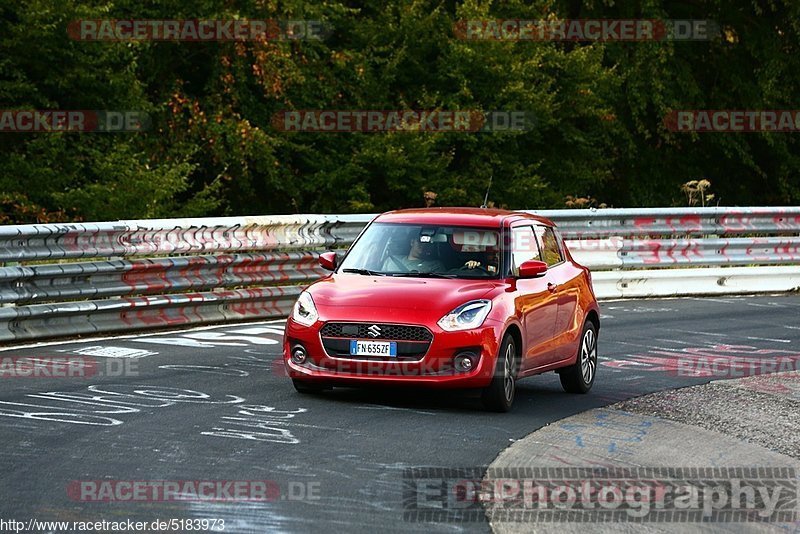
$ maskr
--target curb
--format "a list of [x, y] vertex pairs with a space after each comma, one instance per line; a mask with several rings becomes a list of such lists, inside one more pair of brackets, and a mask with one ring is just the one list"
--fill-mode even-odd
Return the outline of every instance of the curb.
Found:
[[[548, 425], [523, 438], [501, 453], [489, 467], [484, 483], [495, 485], [498, 478], [492, 478], [493, 473], [512, 472], [516, 469], [553, 468], [562, 473], [568, 468], [582, 468], [606, 473], [621, 469], [661, 468], [696, 473], [701, 479], [704, 472], [691, 468], [716, 468], [717, 477], [728, 468], [792, 468], [789, 484], [798, 493], [796, 473], [800, 473], [800, 372], [793, 371], [711, 383], [650, 394], [602, 408], [589, 410]], [[581, 519], [576, 516], [543, 516], [519, 514], [516, 519], [502, 512], [499, 504], [487, 505], [486, 510], [493, 531], [499, 533], [542, 532], [738, 532], [800, 532], [796, 493], [793, 502], [794, 518], [788, 522], [756, 522], [752, 519], [712, 522], [669, 516], [641, 520], [591, 518], [591, 511]], [[531, 518], [545, 517], [544, 521], [530, 522]], [[594, 521], [609, 521], [603, 525]]]

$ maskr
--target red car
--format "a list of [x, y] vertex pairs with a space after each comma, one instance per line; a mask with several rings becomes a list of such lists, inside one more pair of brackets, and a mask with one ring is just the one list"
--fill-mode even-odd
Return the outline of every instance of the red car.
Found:
[[588, 269], [575, 263], [553, 223], [544, 218], [520, 212], [474, 208], [431, 208], [393, 211], [377, 216], [363, 231], [340, 262], [333, 251], [320, 255], [321, 266], [334, 272], [309, 286], [299, 297], [285, 326], [284, 358], [287, 371], [299, 393], [316, 392], [336, 386], [354, 386], [371, 384], [428, 386], [443, 388], [480, 388], [485, 407], [497, 411], [508, 411], [513, 403], [517, 379], [550, 371], [559, 373], [562, 386], [567, 392], [586, 393], [592, 386], [596, 374], [599, 312]]

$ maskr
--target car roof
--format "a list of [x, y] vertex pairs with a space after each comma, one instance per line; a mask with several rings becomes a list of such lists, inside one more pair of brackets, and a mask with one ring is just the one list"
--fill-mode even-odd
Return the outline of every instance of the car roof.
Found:
[[503, 222], [507, 220], [509, 224], [521, 220], [528, 220], [542, 223], [550, 226], [554, 226], [552, 222], [546, 218], [528, 213], [498, 209], [463, 207], [440, 207], [434, 208], [401, 209], [384, 213], [375, 218], [375, 222], [465, 226], [499, 228]]

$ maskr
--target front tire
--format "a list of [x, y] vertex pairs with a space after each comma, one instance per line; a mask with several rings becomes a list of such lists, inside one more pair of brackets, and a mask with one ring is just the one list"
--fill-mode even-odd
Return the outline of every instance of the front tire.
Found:
[[560, 379], [563, 389], [569, 393], [587, 393], [592, 387], [596, 375], [597, 365], [597, 328], [593, 322], [587, 320], [582, 333], [577, 356], [576, 363], [559, 371]]
[[491, 383], [482, 392], [482, 401], [487, 410], [499, 412], [508, 412], [512, 406], [515, 394], [518, 365], [518, 361], [514, 339], [510, 334], [506, 334], [501, 345], [497, 360], [496, 369]]

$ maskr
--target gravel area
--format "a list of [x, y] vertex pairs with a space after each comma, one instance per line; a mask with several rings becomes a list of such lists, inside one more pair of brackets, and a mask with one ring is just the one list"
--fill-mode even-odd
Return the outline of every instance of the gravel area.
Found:
[[628, 400], [610, 407], [616, 409], [646, 415], [651, 415], [699, 427], [738, 438], [744, 441], [759, 445], [794, 458], [800, 458], [800, 399], [786, 393], [797, 389], [798, 373], [784, 373], [768, 376], [769, 387], [765, 387], [765, 377], [755, 377], [736, 380], [718, 381], [703, 385], [656, 393]]

